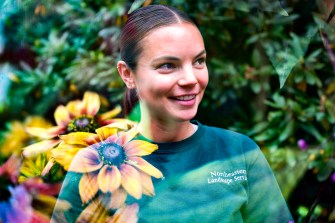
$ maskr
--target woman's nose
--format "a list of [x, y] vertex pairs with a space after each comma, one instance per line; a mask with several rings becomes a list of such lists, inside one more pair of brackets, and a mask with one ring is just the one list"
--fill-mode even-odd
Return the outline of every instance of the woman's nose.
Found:
[[180, 84], [178, 85], [185, 86], [190, 85], [194, 85], [198, 83], [195, 72], [194, 73], [193, 67], [188, 67], [181, 70], [181, 76], [178, 83]]

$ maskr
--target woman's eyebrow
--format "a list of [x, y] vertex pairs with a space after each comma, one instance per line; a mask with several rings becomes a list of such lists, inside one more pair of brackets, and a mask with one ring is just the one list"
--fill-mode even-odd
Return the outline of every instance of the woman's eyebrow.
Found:
[[156, 63], [155, 62], [164, 60], [171, 61], [179, 61], [180, 59], [181, 58], [170, 56], [164, 56], [157, 58], [152, 61], [152, 63]]
[[199, 57], [204, 54], [206, 54], [206, 50], [205, 49], [203, 50], [198, 54], [194, 57], [196, 58]]
[[[179, 61], [180, 59], [180, 58], [172, 56], [164, 56], [157, 58], [152, 61], [152, 63], [154, 63], [158, 61], [164, 60], [173, 61]], [[206, 54], [206, 50], [205, 49], [203, 50], [194, 57], [195, 58], [199, 57], [204, 54]]]

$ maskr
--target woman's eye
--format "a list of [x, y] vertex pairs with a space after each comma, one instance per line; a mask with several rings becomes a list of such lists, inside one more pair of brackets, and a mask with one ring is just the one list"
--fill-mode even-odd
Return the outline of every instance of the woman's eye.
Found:
[[199, 58], [195, 63], [195, 65], [203, 65], [205, 63], [206, 59], [204, 58]]
[[158, 69], [162, 69], [167, 70], [176, 68], [175, 67], [175, 65], [171, 63], [166, 63], [161, 65], [160, 66], [159, 64]]

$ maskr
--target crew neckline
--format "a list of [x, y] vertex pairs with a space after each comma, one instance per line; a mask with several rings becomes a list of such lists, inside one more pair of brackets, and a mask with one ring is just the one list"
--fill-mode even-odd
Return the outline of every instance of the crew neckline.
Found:
[[158, 145], [158, 149], [152, 153], [155, 154], [161, 154], [166, 153], [164, 154], [173, 153], [177, 153], [191, 148], [198, 144], [198, 143], [202, 138], [205, 133], [205, 126], [195, 120], [192, 120], [191, 123], [197, 125], [198, 127], [196, 131], [190, 136], [182, 140], [174, 142], [156, 142], [149, 139], [140, 134], [138, 137], [138, 139], [147, 141], [148, 142]]

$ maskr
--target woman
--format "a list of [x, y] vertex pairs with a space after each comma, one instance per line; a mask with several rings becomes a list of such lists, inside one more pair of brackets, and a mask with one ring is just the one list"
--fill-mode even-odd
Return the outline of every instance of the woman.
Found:
[[[121, 58], [117, 65], [118, 70], [128, 89], [126, 100], [126, 111], [130, 111], [138, 100], [141, 113], [140, 123], [136, 127], [140, 134], [139, 138], [158, 145], [158, 149], [145, 159], [164, 174], [163, 180], [159, 179], [154, 181], [156, 195], [152, 197], [144, 197], [139, 201], [139, 222], [291, 222], [292, 218], [272, 172], [258, 146], [249, 137], [231, 131], [203, 125], [196, 121], [191, 121], [195, 116], [208, 82], [208, 73], [206, 65], [206, 52], [202, 36], [195, 24], [183, 13], [173, 8], [161, 5], [151, 5], [137, 10], [130, 14], [127, 22], [124, 27], [120, 40]], [[66, 199], [74, 194], [63, 192], [59, 197]], [[135, 200], [127, 200], [131, 203]]]

